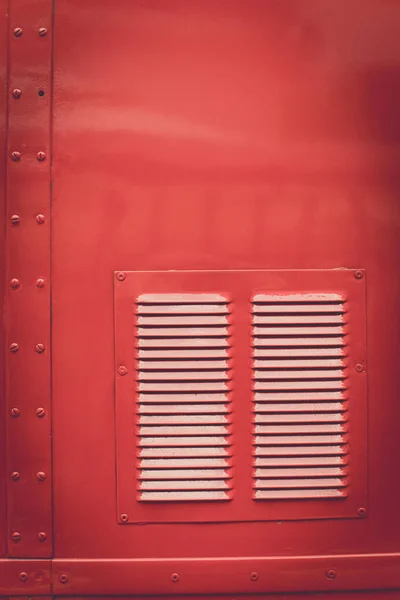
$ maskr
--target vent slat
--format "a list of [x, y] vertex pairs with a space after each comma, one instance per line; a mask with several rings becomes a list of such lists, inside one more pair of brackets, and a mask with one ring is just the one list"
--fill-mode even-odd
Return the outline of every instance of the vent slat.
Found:
[[[334, 294], [293, 294], [275, 295], [259, 294], [253, 298], [253, 353], [254, 425], [253, 436], [255, 467], [253, 474], [254, 498], [259, 500], [341, 497], [346, 496], [347, 476], [347, 405], [346, 338], [347, 317], [344, 297]], [[279, 465], [280, 469], [264, 468]]]
[[137, 474], [137, 500], [150, 502], [171, 501], [229, 500], [232, 485], [231, 448], [231, 430], [230, 389], [231, 385], [229, 305], [228, 299], [217, 294], [152, 294], [141, 296], [136, 307], [136, 384], [139, 391], [138, 398], [137, 448], [139, 459]]

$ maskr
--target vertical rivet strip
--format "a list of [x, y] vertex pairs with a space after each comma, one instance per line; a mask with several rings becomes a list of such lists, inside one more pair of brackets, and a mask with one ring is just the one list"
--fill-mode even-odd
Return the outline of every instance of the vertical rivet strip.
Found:
[[[20, 160], [7, 160], [6, 237], [7, 282], [12, 282], [6, 289], [7, 316], [5, 350], [18, 343], [18, 352], [6, 351], [7, 369], [6, 388], [7, 414], [14, 416], [16, 406], [19, 411], [18, 418], [6, 419], [7, 473], [20, 473], [20, 479], [7, 478], [7, 506], [8, 556], [15, 558], [47, 558], [52, 556], [51, 440], [50, 389], [50, 169], [51, 160], [50, 119], [52, 79], [52, 0], [39, 0], [29, 3], [19, 0], [10, 3], [8, 61], [8, 90], [21, 90], [17, 103], [12, 94], [8, 94], [7, 155], [13, 159], [13, 152], [21, 152]], [[50, 90], [43, 99], [38, 97], [37, 89]], [[17, 544], [13, 539], [13, 531], [22, 535]], [[46, 215], [38, 227], [37, 215]], [[38, 418], [38, 408], [43, 412], [43, 418]], [[38, 292], [43, 281], [47, 284]], [[22, 28], [24, 34], [20, 35], [18, 28]], [[38, 22], [41, 28], [38, 36]]]

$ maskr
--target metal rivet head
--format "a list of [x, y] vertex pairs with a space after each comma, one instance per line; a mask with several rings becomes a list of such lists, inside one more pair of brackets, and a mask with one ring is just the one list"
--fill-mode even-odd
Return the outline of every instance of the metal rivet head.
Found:
[[122, 376], [126, 375], [128, 372], [127, 368], [126, 367], [122, 365], [123, 366], [118, 367], [118, 374]]
[[43, 162], [46, 158], [46, 154], [43, 152], [38, 152], [37, 155], [37, 159], [39, 162]]
[[40, 27], [38, 31], [39, 36], [41, 37], [45, 37], [47, 34], [47, 28], [43, 27]]
[[28, 574], [25, 572], [21, 572], [19, 575], [19, 579], [24, 582], [28, 580]]
[[38, 471], [36, 475], [38, 481], [45, 481], [46, 477], [46, 473], [43, 471]]
[[12, 407], [14, 408], [11, 408], [10, 413], [13, 418], [18, 418], [20, 415], [20, 409], [16, 407]]
[[45, 218], [43, 214], [38, 214], [36, 217], [36, 222], [39, 224], [43, 224], [45, 222]]
[[17, 543], [18, 542], [20, 541], [22, 536], [21, 536], [20, 532], [14, 531], [11, 535], [12, 540]]
[[44, 408], [42, 407], [38, 407], [35, 412], [35, 413], [38, 418], [43, 418], [45, 416], [46, 412]]
[[20, 219], [19, 215], [15, 214], [11, 216], [10, 220], [12, 225], [18, 225], [20, 223]]
[[13, 33], [14, 37], [18, 38], [22, 36], [23, 32], [22, 28], [18, 27], [16, 27], [13, 31]]
[[354, 274], [355, 278], [358, 279], [362, 279], [364, 275], [364, 272], [361, 270], [356, 270]]
[[122, 522], [127, 522], [128, 520], [128, 515], [124, 513], [120, 515], [120, 518]]
[[37, 343], [35, 347], [35, 351], [40, 354], [44, 352], [45, 351], [45, 347], [44, 344], [40, 343]]
[[251, 582], [252, 581], [257, 581], [259, 578], [259, 574], [256, 572], [252, 572], [250, 575]]
[[117, 277], [118, 281], [124, 281], [126, 278], [126, 274], [123, 272], [119, 272], [118, 274], [117, 272]]
[[173, 573], [171, 576], [172, 583], [173, 582], [178, 582], [180, 579], [180, 577], [178, 573]]
[[13, 151], [11, 154], [11, 159], [15, 162], [20, 161], [21, 157], [21, 153], [18, 151]]
[[45, 542], [47, 539], [47, 534], [44, 532], [39, 532], [38, 534], [38, 538], [40, 542]]
[[64, 584], [68, 583], [69, 579], [67, 574], [66, 573], [62, 573], [59, 575], [59, 579], [60, 583]]
[[10, 476], [12, 480], [17, 481], [20, 479], [20, 473], [16, 471], [13, 471]]
[[357, 363], [355, 367], [356, 371], [359, 373], [361, 373], [365, 371], [365, 366], [361, 363]]
[[18, 343], [13, 343], [9, 346], [9, 350], [14, 353], [18, 352], [19, 348], [19, 347]]
[[15, 290], [19, 288], [20, 286], [20, 281], [17, 279], [15, 278], [10, 281], [10, 287]]
[[365, 517], [367, 516], [367, 512], [366, 508], [362, 507], [360, 507], [357, 512], [360, 517]]
[[12, 96], [14, 99], [18, 99], [21, 98], [22, 94], [22, 90], [18, 88], [16, 88], [12, 90]]
[[327, 578], [331, 580], [335, 579], [337, 575], [337, 571], [333, 569], [327, 570], [325, 574]]
[[36, 281], [36, 286], [39, 288], [43, 288], [45, 284], [45, 283], [44, 279], [40, 278], [39, 277]]

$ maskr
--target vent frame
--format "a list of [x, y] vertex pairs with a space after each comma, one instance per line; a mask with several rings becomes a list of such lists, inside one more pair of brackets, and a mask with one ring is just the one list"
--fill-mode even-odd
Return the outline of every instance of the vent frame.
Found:
[[[114, 278], [115, 322], [116, 422], [117, 482], [117, 518], [120, 523], [236, 522], [344, 518], [359, 518], [358, 508], [367, 508], [367, 445], [366, 346], [365, 275], [361, 280], [352, 269], [332, 270], [264, 271], [162, 271], [124, 272], [123, 279], [117, 271]], [[281, 295], [286, 293], [339, 294], [346, 298], [346, 305], [351, 318], [351, 325], [347, 333], [351, 354], [348, 364], [348, 380], [352, 401], [349, 405], [350, 449], [349, 493], [347, 498], [319, 500], [253, 500], [253, 465], [252, 457], [243, 454], [252, 448], [253, 433], [251, 424], [252, 416], [252, 324], [251, 301], [255, 294]], [[232, 462], [233, 487], [230, 501], [216, 502], [142, 502], [137, 500], [136, 480], [140, 476], [136, 471], [138, 465], [137, 452], [137, 416], [133, 399], [137, 394], [133, 375], [136, 370], [137, 357], [132, 350], [132, 341], [135, 337], [134, 304], [139, 295], [148, 293], [166, 294], [181, 293], [220, 294], [231, 301], [232, 350], [230, 358], [233, 362], [231, 399], [233, 447]], [[125, 365], [127, 375], [119, 375], [118, 368]], [[240, 425], [247, 416], [250, 421], [246, 427]], [[362, 373], [356, 370], [357, 363], [363, 365]]]

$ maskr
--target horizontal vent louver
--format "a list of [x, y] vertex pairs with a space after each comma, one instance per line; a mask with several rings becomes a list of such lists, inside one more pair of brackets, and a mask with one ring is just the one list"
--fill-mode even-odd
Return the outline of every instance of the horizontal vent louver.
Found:
[[229, 500], [232, 486], [231, 471], [230, 366], [230, 306], [227, 298], [218, 294], [148, 294], [138, 297], [136, 305], [136, 327], [138, 448], [139, 464], [137, 480], [137, 498], [141, 501], [200, 501]]
[[336, 294], [259, 295], [253, 296], [252, 307], [253, 341], [253, 373], [254, 395], [253, 409], [254, 485], [254, 498], [260, 500], [277, 499], [338, 498], [347, 496], [347, 430], [346, 341], [346, 311], [344, 297]]

